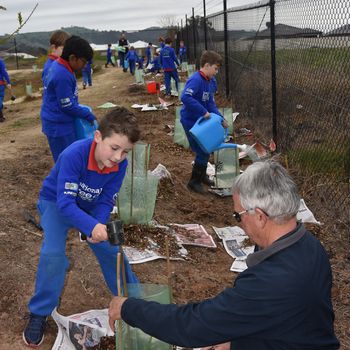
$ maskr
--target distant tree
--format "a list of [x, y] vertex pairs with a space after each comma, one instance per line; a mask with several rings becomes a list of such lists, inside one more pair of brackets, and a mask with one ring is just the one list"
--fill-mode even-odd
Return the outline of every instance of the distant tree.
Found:
[[[28, 21], [35, 11], [38, 6], [38, 2], [24, 22], [23, 19], [21, 12], [18, 13], [17, 18], [19, 25], [12, 33], [6, 36], [2, 39], [1, 38], [0, 43], [3, 43], [7, 41], [16, 35], [23, 27]], [[0, 9], [2, 10], [6, 10], [6, 8], [4, 6], [0, 5]]]

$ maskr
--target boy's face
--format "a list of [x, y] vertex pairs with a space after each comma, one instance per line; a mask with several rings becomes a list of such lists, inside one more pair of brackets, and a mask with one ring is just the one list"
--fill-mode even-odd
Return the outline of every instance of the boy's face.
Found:
[[63, 50], [63, 46], [64, 45], [60, 46], [51, 45], [51, 52], [55, 55], [59, 57], [62, 55]]
[[209, 79], [213, 78], [218, 72], [219, 68], [219, 65], [215, 64], [211, 65], [208, 63], [206, 63], [203, 68], [203, 70], [206, 75]]
[[124, 160], [132, 149], [133, 148], [133, 144], [126, 135], [114, 133], [110, 136], [103, 139], [101, 133], [97, 130], [94, 135], [94, 139], [97, 145], [95, 151], [95, 158], [100, 169], [102, 169], [105, 167], [110, 168], [114, 166]]
[[75, 72], [80, 71], [84, 68], [87, 62], [88, 61], [84, 58], [78, 58], [74, 55], [70, 55], [69, 58], [69, 64], [70, 66]]

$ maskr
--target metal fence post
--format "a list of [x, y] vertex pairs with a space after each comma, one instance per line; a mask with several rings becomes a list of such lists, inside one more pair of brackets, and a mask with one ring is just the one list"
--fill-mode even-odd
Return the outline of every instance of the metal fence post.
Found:
[[197, 67], [197, 52], [196, 45], [197, 47], [196, 38], [196, 25], [194, 13], [194, 7], [192, 7], [192, 17], [193, 31], [193, 35], [194, 51], [194, 58], [196, 69]]
[[16, 61], [16, 67], [18, 71], [19, 68], [18, 56], [17, 45], [16, 38], [14, 38], [15, 55]]
[[189, 61], [190, 56], [189, 39], [189, 33], [188, 22], [187, 13], [185, 16], [186, 33], [186, 41], [187, 53], [187, 57]]
[[276, 84], [276, 61], [275, 38], [275, 0], [270, 0], [270, 21], [271, 25], [270, 29], [271, 35], [271, 78], [272, 84], [271, 88], [272, 96], [272, 131], [273, 139], [278, 147], [277, 123], [277, 98], [276, 93], [277, 95]]
[[203, 9], [204, 13], [203, 13], [204, 29], [204, 38], [205, 46], [205, 50], [207, 50], [207, 28], [206, 11], [206, 2], [207, 1], [203, 0]]
[[226, 98], [230, 97], [229, 96], [230, 91], [229, 82], [229, 71], [228, 52], [228, 32], [227, 13], [227, 1], [223, 0], [224, 21], [224, 49], [225, 63], [224, 61], [225, 67], [225, 84]]

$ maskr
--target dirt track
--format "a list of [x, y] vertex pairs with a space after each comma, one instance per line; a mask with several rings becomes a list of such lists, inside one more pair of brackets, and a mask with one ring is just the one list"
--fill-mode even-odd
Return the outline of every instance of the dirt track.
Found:
[[[7, 122], [0, 124], [0, 182], [2, 197], [0, 204], [0, 262], [1, 266], [0, 305], [1, 328], [0, 333], [0, 350], [24, 349], [21, 334], [25, 323], [23, 317], [27, 311], [26, 304], [33, 291], [35, 274], [41, 242], [40, 232], [23, 218], [22, 212], [25, 208], [35, 215], [35, 205], [41, 183], [53, 164], [46, 139], [41, 132], [39, 115], [41, 98], [19, 104], [9, 105], [5, 111]], [[203, 299], [214, 295], [232, 282], [236, 275], [228, 271], [232, 260], [220, 246], [210, 226], [230, 226], [234, 224], [231, 218], [231, 199], [208, 196], [204, 197], [188, 192], [185, 185], [189, 176], [192, 157], [191, 153], [173, 144], [172, 137], [167, 135], [166, 124], [174, 124], [174, 110], [172, 106], [168, 112], [152, 112], [146, 113], [136, 112], [143, 132], [143, 140], [151, 144], [150, 170], [160, 163], [167, 167], [174, 179], [174, 187], [160, 187], [156, 206], [155, 219], [164, 224], [171, 222], [184, 223], [201, 223], [212, 234], [219, 248], [215, 249], [188, 248], [191, 260], [184, 262], [173, 262], [171, 266], [173, 273], [172, 281], [174, 294], [174, 301], [178, 303]], [[85, 244], [79, 242], [76, 232], [71, 233], [67, 246], [67, 252], [71, 265], [61, 303], [60, 312], [67, 315], [95, 308], [105, 308], [111, 299], [94, 257]], [[350, 349], [350, 315], [349, 254], [346, 247], [346, 234], [334, 223], [315, 228], [315, 233], [324, 244], [331, 257], [335, 278], [334, 298], [337, 333], [343, 344], [342, 349]], [[134, 79], [128, 74], [124, 74], [117, 68], [107, 68], [93, 78], [93, 87], [79, 92], [79, 103], [90, 105], [99, 119], [106, 111], [96, 107], [102, 103], [111, 102], [129, 107], [134, 103], [148, 102], [157, 103], [156, 98], [146, 94], [145, 90], [130, 92], [129, 85]], [[166, 261], [159, 261], [133, 266], [142, 282], [167, 283]], [[45, 350], [51, 349], [56, 335], [56, 328], [54, 322], [50, 320], [45, 343], [39, 348]], [[322, 222], [327, 218], [319, 218]]]

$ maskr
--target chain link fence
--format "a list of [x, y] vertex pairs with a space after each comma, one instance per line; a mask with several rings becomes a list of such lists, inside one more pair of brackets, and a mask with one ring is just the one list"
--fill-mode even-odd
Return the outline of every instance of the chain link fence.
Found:
[[249, 120], [257, 136], [267, 139], [273, 138], [277, 142], [278, 150], [286, 157], [291, 167], [299, 169], [300, 174], [307, 180], [309, 193], [320, 206], [330, 211], [336, 217], [349, 225], [350, 191], [349, 187], [350, 167], [350, 27], [349, 20], [350, 4], [348, 0], [288, 0], [264, 1], [241, 7], [230, 7], [230, 1], [204, 0], [198, 8], [192, 10], [192, 16], [186, 18], [177, 35], [177, 40], [184, 40], [188, 48], [189, 60], [199, 66], [200, 53], [205, 49], [218, 51], [225, 60], [217, 78], [219, 89], [231, 99], [234, 109]]

